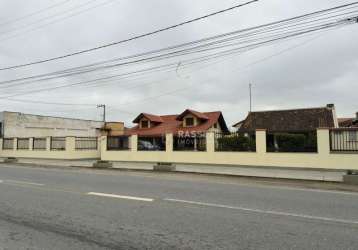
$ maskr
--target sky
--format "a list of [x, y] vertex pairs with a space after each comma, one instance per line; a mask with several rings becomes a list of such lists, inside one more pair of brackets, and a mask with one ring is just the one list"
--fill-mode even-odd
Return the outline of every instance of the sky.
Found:
[[[28, 91], [109, 76], [113, 72], [98, 72], [94, 74], [75, 76], [16, 87], [0, 88], [0, 99], [1, 110], [47, 115], [100, 120], [102, 110], [97, 108], [95, 104], [107, 104], [107, 121], [124, 121], [126, 126], [132, 126], [132, 120], [141, 112], [161, 115], [182, 113], [187, 107], [201, 112], [221, 110], [229, 126], [245, 118], [249, 110], [249, 84], [252, 83], [252, 102], [254, 111], [314, 107], [320, 107], [334, 102], [339, 117], [353, 117], [358, 110], [357, 94], [358, 90], [358, 24], [337, 29], [284, 41], [219, 60], [212, 63], [180, 68], [181, 58], [173, 59], [179, 66], [166, 72], [159, 72], [128, 79], [118, 79], [108, 82], [100, 82], [23, 95], [15, 98], [33, 101], [86, 104], [91, 105], [57, 105], [24, 103], [7, 100], [1, 97]], [[31, 0], [27, 1], [15, 0], [3, 0], [0, 4], [0, 68], [58, 56], [112, 42], [121, 40], [197, 17], [232, 6], [245, 1], [231, 0], [179, 0], [66, 0]], [[345, 0], [289, 0], [261, 0], [247, 6], [158, 34], [101, 50], [34, 66], [0, 72], [0, 81], [8, 80], [70, 68], [104, 60], [121, 57], [170, 46], [236, 30], [242, 29], [352, 2]], [[124, 73], [137, 67], [116, 70]], [[28, 15], [46, 8], [49, 9], [33, 15]]]

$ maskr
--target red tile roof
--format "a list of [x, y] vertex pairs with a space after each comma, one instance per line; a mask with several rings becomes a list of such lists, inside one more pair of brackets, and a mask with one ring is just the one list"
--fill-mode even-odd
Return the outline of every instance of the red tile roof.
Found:
[[142, 113], [136, 117], [133, 122], [134, 123], [139, 123], [140, 119], [142, 119], [144, 117], [150, 121], [159, 123], [163, 122], [162, 118], [159, 116], [151, 114], [146, 113]]
[[182, 122], [177, 118], [184, 113], [177, 115], [167, 115], [159, 116], [162, 122], [150, 128], [139, 128], [138, 125], [125, 131], [126, 135], [134, 135], [134, 134], [143, 136], [147, 136], [162, 135], [168, 133], [178, 134], [180, 132], [205, 132], [209, 129], [216, 123], [218, 122], [223, 131], [228, 131], [228, 129], [222, 114], [220, 111], [212, 112], [204, 112], [202, 113], [195, 111], [196, 115], [201, 115], [198, 117], [205, 117], [204, 121], [200, 125], [191, 127], [183, 127]]
[[207, 120], [209, 119], [208, 116], [203, 113], [189, 109], [187, 109], [177, 117], [177, 120], [181, 121], [187, 114], [191, 114], [199, 119], [203, 120]]

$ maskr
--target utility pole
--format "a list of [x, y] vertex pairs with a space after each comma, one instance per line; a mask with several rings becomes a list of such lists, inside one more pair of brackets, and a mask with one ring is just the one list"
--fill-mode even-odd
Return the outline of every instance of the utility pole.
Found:
[[97, 105], [97, 108], [103, 108], [103, 122], [106, 122], [106, 105], [104, 104], [101, 104]]
[[250, 104], [249, 110], [251, 114], [252, 110], [252, 85], [250, 82], [249, 87], [249, 95], [250, 103], [249, 106]]

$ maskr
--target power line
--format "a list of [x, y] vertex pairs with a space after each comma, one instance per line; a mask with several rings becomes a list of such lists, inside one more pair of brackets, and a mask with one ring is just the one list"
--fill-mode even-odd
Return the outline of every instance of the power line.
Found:
[[188, 20], [177, 24], [156, 30], [129, 38], [119, 41], [107, 44], [92, 48], [56, 57], [50, 58], [29, 63], [12, 66], [3, 68], [0, 68], [0, 72], [1, 71], [20, 68], [44, 63], [78, 55], [101, 49], [120, 44], [124, 43], [149, 36], [156, 34], [173, 29], [191, 23], [211, 17], [216, 15], [236, 9], [250, 4], [260, 0], [251, 0], [251, 1], [241, 4], [236, 5], [231, 7], [205, 15], [200, 17]]
[[[98, 4], [91, 6], [88, 8], [82, 9], [81, 8], [94, 2], [98, 0], [92, 0], [80, 5], [76, 6], [70, 10], [63, 11], [55, 14], [48, 17], [43, 18], [29, 24], [24, 25], [21, 27], [14, 30], [14, 29], [1, 33], [0, 34], [1, 35], [9, 33], [13, 33], [15, 31], [25, 29], [23, 32], [15, 34], [11, 36], [11, 35], [0, 40], [0, 42], [6, 41], [16, 37], [21, 36], [23, 35], [42, 28], [68, 19], [86, 12], [101, 6], [106, 5], [116, 0], [111, 0]], [[53, 19], [53, 17], [60, 16], [66, 14], [67, 14], [68, 11], [70, 15], [69, 15], [53, 20], [42, 25], [33, 27], [34, 28], [26, 29], [27, 28], [29, 28], [29, 25], [35, 25], [38, 23], [43, 23], [43, 21], [45, 21], [49, 19]], [[71, 13], [74, 9], [78, 9], [79, 7], [80, 9], [78, 12]]]
[[49, 10], [65, 4], [73, 0], [66, 0], [61, 2], [60, 2], [47, 7], [36, 11], [20, 17], [10, 20], [0, 23], [0, 26], [2, 26], [10, 24], [16, 23], [23, 20], [31, 17], [41, 13], [45, 12]]
[[[347, 14], [353, 13], [358, 14], [357, 10], [355, 11], [341, 14], [327, 17], [323, 19], [318, 19], [307, 22], [301, 22], [302, 17], [307, 18], [308, 14], [272, 23], [258, 26], [246, 29], [223, 34], [199, 40], [174, 46], [168, 47], [161, 49], [142, 53], [120, 58], [105, 61], [55, 72], [16, 79], [0, 82], [0, 84], [6, 84], [18, 81], [34, 79], [54, 75], [54, 77], [40, 79], [35, 81], [40, 81], [49, 80], [60, 77], [65, 77], [80, 74], [88, 73], [99, 70], [107, 69], [115, 67], [130, 65], [130, 64], [168, 58], [181, 55], [186, 55], [190, 53], [197, 53], [209, 50], [208, 49], [200, 50], [201, 48], [208, 47], [210, 50], [224, 48], [222, 47], [236, 45], [231, 43], [225, 45], [225, 43], [235, 39], [240, 39], [244, 37], [252, 36], [254, 37], [260, 34], [267, 33], [273, 31], [304, 25], [302, 28], [313, 28], [313, 26], [306, 26], [318, 21], [322, 22], [326, 20], [330, 21], [333, 18], [343, 17], [346, 18], [329, 24], [338, 24], [342, 21], [349, 20], [350, 16], [347, 18]], [[221, 37], [225, 37], [234, 34], [236, 35], [233, 37], [185, 49], [151, 57], [112, 65], [106, 65], [95, 68], [90, 68], [86, 69], [86, 67], [90, 67], [116, 61], [129, 59], [157, 53], [164, 51], [170, 51], [171, 49], [184, 47], [190, 45], [194, 45], [203, 41], [207, 41]], [[294, 23], [287, 26], [286, 22], [287, 20], [291, 21], [298, 19], [298, 23]], [[218, 47], [214, 47], [212, 46], [219, 43], [224, 43], [224, 46]], [[320, 16], [327, 15], [327, 13], [320, 11]], [[20, 83], [14, 85], [21, 85], [31, 83], [32, 82]], [[296, 30], [289, 30], [285, 33], [294, 32]], [[340, 10], [336, 6], [334, 13]], [[239, 34], [244, 32], [244, 34], [238, 36], [235, 34]], [[279, 24], [284, 27], [275, 27]], [[265, 27], [265, 30], [262, 31], [261, 27]], [[267, 28], [273, 25], [273, 28], [269, 29]], [[316, 12], [309, 14], [312, 16]], [[78, 69], [82, 71], [72, 71]], [[285, 34], [284, 31], [281, 35]], [[246, 40], [247, 42], [251, 40]]]
[[[252, 49], [275, 42], [280, 40], [302, 35], [322, 30], [323, 29], [327, 29], [343, 24], [332, 23], [330, 24], [326, 24], [322, 26], [315, 27], [314, 29], [299, 31], [298, 33], [288, 34], [283, 34], [286, 36], [276, 37], [269, 40], [263, 41], [249, 45], [232, 49], [227, 50], [209, 55], [209, 57], [215, 58], [226, 55], [231, 54], [244, 49]], [[161, 65], [156, 67], [148, 68], [144, 70], [141, 70], [118, 75], [111, 76], [102, 78], [98, 78], [93, 80], [74, 83], [58, 86], [41, 89], [28, 91], [29, 92], [23, 92], [7, 96], [3, 96], [0, 98], [7, 98], [22, 95], [35, 93], [52, 90], [68, 87], [70, 87], [96, 81], [103, 80], [111, 79], [116, 77], [128, 75], [153, 70], [160, 69], [164, 67], [172, 66], [173, 67], [177, 66], [176, 62], [171, 64]], [[195, 60], [200, 61], [203, 60], [207, 60], [208, 55], [203, 57], [194, 59], [191, 63], [195, 63]]]
[[[316, 27], [313, 31], [330, 28], [334, 28], [341, 27], [338, 25], [342, 25], [341, 23], [333, 22], [334, 23], [330, 23], [330, 25], [325, 24], [324, 26], [318, 28]], [[168, 66], [177, 67], [177, 63], [174, 64], [162, 65], [156, 68], [152, 68], [152, 70], [155, 69], [159, 69], [164, 66]], [[302, 31], [296, 34], [294, 34], [295, 36], [303, 34], [310, 32], [312, 32], [312, 30], [308, 30], [303, 32]], [[230, 54], [234, 52], [234, 50], [228, 50], [223, 52], [227, 53], [225, 54]], [[82, 83], [77, 83], [73, 84], [69, 84], [71, 85], [75, 85], [84, 84]], [[264, 41], [263, 44], [266, 44], [271, 41]], [[57, 86], [56, 89], [59, 88], [64, 87], [62, 86]], [[92, 80], [92, 82], [99, 80], [102, 80], [100, 79], [95, 79], [97, 80]], [[35, 91], [31, 91], [31, 93], [36, 93], [36, 89]], [[256, 48], [257, 44], [254, 44], [256, 45], [252, 48]], [[112, 76], [109, 78], [115, 77], [117, 76]], [[133, 72], [129, 73], [126, 74], [132, 74]], [[20, 95], [24, 94], [25, 93], [20, 93]], [[290, 34], [291, 37], [294, 35]], [[335, 26], [332, 24], [336, 24]], [[138, 72], [142, 72], [144, 71], [140, 71]], [[282, 39], [282, 38], [283, 37], [279, 38]], [[45, 89], [48, 90], [50, 89]], [[284, 38], [286, 38], [285, 36]], [[278, 39], [277, 37], [276, 39]], [[147, 68], [146, 70], [148, 70]]]

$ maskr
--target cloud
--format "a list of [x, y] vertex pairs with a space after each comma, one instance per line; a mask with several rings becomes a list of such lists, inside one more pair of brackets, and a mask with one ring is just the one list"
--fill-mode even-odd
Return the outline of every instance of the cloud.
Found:
[[[104, 103], [110, 106], [108, 113], [109, 120], [124, 120], [128, 127], [136, 114], [144, 111], [159, 114], [179, 113], [186, 108], [192, 108], [204, 111], [222, 110], [228, 123], [232, 124], [245, 117], [249, 107], [248, 84], [253, 83], [253, 103], [256, 110], [266, 109], [320, 106], [334, 102], [340, 116], [353, 116], [358, 109], [356, 99], [358, 72], [358, 51], [356, 43], [358, 34], [356, 25], [325, 33], [317, 39], [307, 42], [311, 37], [305, 37], [248, 52], [206, 67], [199, 66], [173, 69], [169, 72], [139, 76], [136, 80], [118, 79], [93, 86], [81, 86], [23, 96], [22, 99], [76, 103]], [[0, 65], [5, 66], [23, 63], [64, 54], [119, 40], [173, 24], [236, 4], [238, 1], [192, 0], [175, 1], [159, 0], [148, 1], [130, 0], [118, 0], [48, 26], [26, 33], [32, 26], [16, 32], [20, 36], [4, 41], [1, 32], [10, 28], [16, 30], [16, 24], [2, 28], [1, 23], [48, 6], [48, 1], [42, 0], [34, 4], [26, 1], [14, 0], [2, 4], [0, 19]], [[167, 32], [92, 53], [23, 69], [0, 72], [0, 79], [5, 80], [35, 74], [45, 73], [108, 59], [130, 55], [194, 40], [209, 36], [278, 20], [346, 3], [348, 1], [334, 0], [302, 1], [265, 0], [237, 10]], [[0, 100], [3, 109], [25, 112], [100, 119], [100, 111], [95, 107], [67, 107], [33, 104], [26, 104]], [[127, 72], [141, 67], [137, 66], [119, 70], [67, 78], [58, 82], [47, 82], [7, 89], [0, 89], [2, 94], [19, 92], [77, 82]], [[28, 24], [39, 18], [53, 15], [57, 12], [73, 9], [76, 3], [71, 3], [31, 19], [22, 21], [21, 25]], [[92, 4], [102, 4], [106, 0], [98, 0]], [[285, 48], [289, 51], [280, 54]], [[145, 67], [154, 66], [148, 63]], [[180, 63], [180, 59], [172, 62]], [[167, 95], [159, 95], [173, 91]]]

